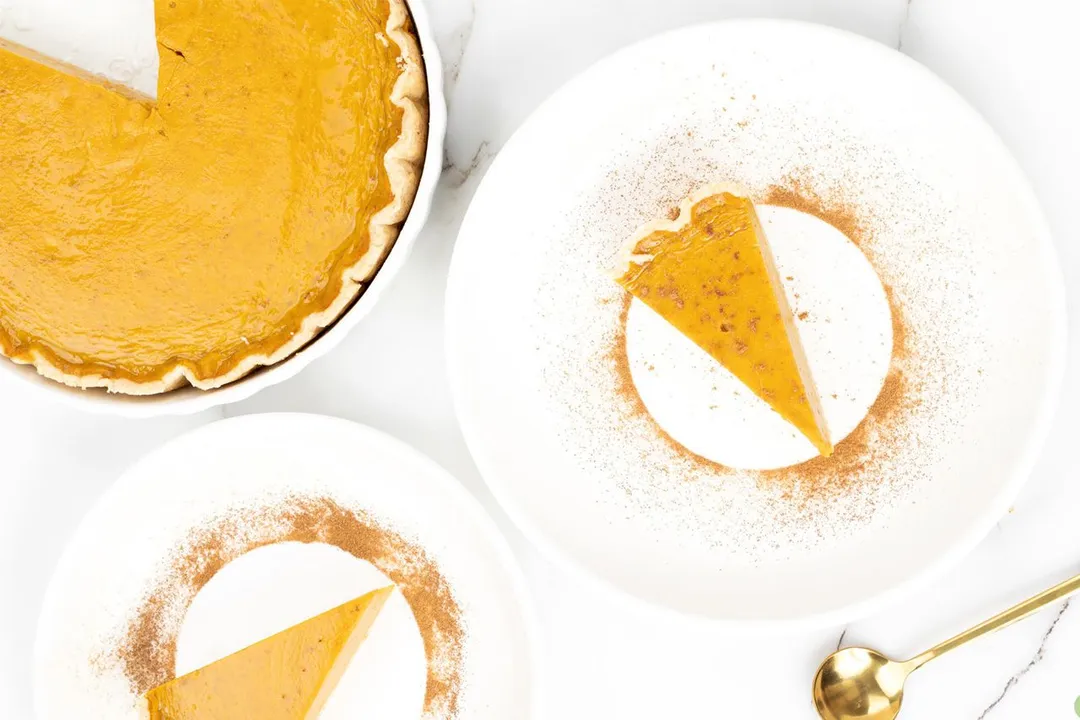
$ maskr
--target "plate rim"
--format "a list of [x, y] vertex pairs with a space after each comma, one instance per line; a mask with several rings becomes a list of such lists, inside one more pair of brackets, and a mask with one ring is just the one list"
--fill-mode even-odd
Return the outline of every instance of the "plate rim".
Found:
[[51, 610], [58, 603], [59, 579], [75, 561], [76, 548], [86, 541], [92, 520], [134, 482], [140, 470], [157, 456], [197, 436], [238, 431], [233, 429], [244, 425], [257, 427], [269, 423], [312, 423], [343, 428], [385, 448], [403, 462], [414, 463], [430, 481], [440, 485], [460, 502], [462, 510], [486, 538], [508, 577], [512, 591], [512, 598], [520, 612], [522, 629], [529, 666], [525, 675], [529, 697], [526, 717], [541, 718], [542, 700], [545, 678], [539, 641], [541, 637], [539, 616], [522, 566], [505, 536], [477, 498], [446, 468], [410, 444], [380, 429], [333, 415], [299, 412], [270, 412], [235, 416], [213, 421], [179, 434], [160, 444], [128, 465], [94, 502], [78, 523], [53, 568], [36, 617], [31, 657], [31, 705], [35, 718], [43, 717], [40, 707], [41, 684], [40, 667], [43, 662], [42, 636]]
[[[956, 566], [976, 548], [1008, 510], [1030, 478], [1053, 427], [1067, 367], [1068, 343], [1068, 307], [1062, 270], [1052, 232], [1030, 180], [1003, 139], [980, 112], [950, 84], [917, 60], [867, 36], [823, 24], [791, 19], [759, 18], [736, 18], [687, 25], [644, 38], [611, 53], [583, 69], [545, 98], [516, 129], [482, 176], [458, 231], [449, 270], [444, 303], [444, 350], [453, 406], [465, 442], [482, 478], [503, 510], [528, 540], [550, 561], [629, 608], [657, 614], [677, 623], [704, 624], [725, 630], [776, 633], [807, 631], [843, 625], [893, 605], [932, 583]], [[842, 604], [830, 610], [799, 616], [768, 618], [738, 618], [714, 616], [683, 610], [639, 596], [589, 569], [540, 527], [519, 506], [508, 484], [499, 479], [474, 420], [463, 409], [467, 392], [455, 345], [463, 319], [463, 292], [462, 247], [469, 245], [466, 234], [485, 186], [507, 155], [521, 140], [523, 130], [536, 122], [566, 90], [609, 64], [614, 64], [653, 43], [691, 33], [742, 27], [762, 32], [784, 29], [833, 39], [875, 54], [952, 98], [962, 118], [983, 130], [989, 143], [996, 146], [1006, 166], [1010, 180], [1031, 221], [1052, 303], [1047, 365], [1044, 369], [1045, 387], [1035, 417], [1001, 491], [990, 501], [990, 509], [930, 562], [893, 585], [862, 600]]]

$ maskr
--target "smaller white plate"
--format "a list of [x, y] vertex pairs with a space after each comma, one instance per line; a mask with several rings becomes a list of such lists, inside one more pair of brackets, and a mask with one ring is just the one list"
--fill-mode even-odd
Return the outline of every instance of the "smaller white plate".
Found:
[[[40, 720], [94, 717], [121, 720], [145, 716], [118, 653], [132, 621], [173, 566], [178, 551], [203, 535], [211, 518], [235, 518], [237, 508], [279, 508], [300, 498], [332, 502], [403, 538], [433, 562], [458, 606], [463, 634], [461, 660], [453, 662], [460, 680], [453, 720], [527, 718], [534, 712], [533, 619], [522, 579], [507, 545], [477, 503], [443, 470], [411, 448], [379, 432], [342, 420], [311, 415], [276, 414], [248, 416], [210, 425], [174, 440], [140, 461], [123, 476], [84, 520], [60, 563], [49, 590], [39, 625], [34, 661], [35, 711]], [[286, 542], [256, 548], [224, 565], [189, 602], [179, 602], [175, 673], [188, 672], [389, 581], [375, 566], [331, 544]], [[417, 621], [426, 610], [410, 605], [395, 591], [321, 716], [329, 720], [360, 717], [413, 720], [422, 714], [429, 670], [447, 678], [447, 665], [429, 666]], [[429, 709], [423, 717], [448, 717], [445, 704]], [[432, 574], [425, 573], [416, 585], [432, 586]], [[162, 594], [166, 608], [174, 596]]]

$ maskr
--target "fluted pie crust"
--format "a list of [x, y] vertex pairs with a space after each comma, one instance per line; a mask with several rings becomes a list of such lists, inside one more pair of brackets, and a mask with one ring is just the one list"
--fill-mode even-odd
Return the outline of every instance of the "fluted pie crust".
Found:
[[[0, 46], [0, 115], [59, 117], [56, 128], [38, 132], [44, 123], [0, 131], [0, 220], [0, 352], [17, 363], [33, 365], [40, 374], [70, 386], [137, 395], [158, 394], [187, 385], [209, 391], [292, 356], [349, 309], [381, 266], [413, 204], [426, 150], [428, 118], [423, 60], [405, 0], [156, 0], [161, 71], [157, 104], [13, 45]], [[275, 34], [280, 26], [279, 46], [298, 55], [260, 61], [263, 48], [251, 33]], [[362, 42], [349, 39], [347, 21], [360, 28], [383, 16], [386, 24]], [[351, 162], [369, 148], [382, 151], [365, 163]], [[189, 103], [205, 92], [205, 112]], [[200, 332], [218, 340], [199, 347]], [[65, 145], [50, 148], [46, 140], [56, 137]], [[138, 233], [123, 235], [127, 220]], [[104, 117], [109, 127], [88, 126]], [[74, 113], [63, 102], [82, 103]], [[220, 73], [202, 63], [221, 63]], [[75, 124], [85, 117], [86, 133]]]

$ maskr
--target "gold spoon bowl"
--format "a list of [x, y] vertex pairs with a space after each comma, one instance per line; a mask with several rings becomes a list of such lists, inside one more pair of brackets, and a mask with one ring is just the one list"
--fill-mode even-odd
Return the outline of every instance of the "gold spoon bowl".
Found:
[[903, 664], [892, 661], [876, 651], [859, 647], [852, 647], [835, 652], [827, 658], [818, 671], [814, 681], [813, 692], [818, 713], [825, 720], [892, 720], [899, 712], [903, 696], [903, 687], [908, 671]]

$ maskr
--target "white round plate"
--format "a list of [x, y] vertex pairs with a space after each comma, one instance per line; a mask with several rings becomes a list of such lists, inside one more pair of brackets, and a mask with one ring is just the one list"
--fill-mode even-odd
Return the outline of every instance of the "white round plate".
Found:
[[[189, 387], [158, 395], [133, 396], [73, 388], [40, 376], [32, 366], [18, 365], [0, 357], [0, 372], [26, 382], [59, 401], [73, 404], [85, 411], [133, 417], [190, 414], [246, 399], [263, 389], [292, 378], [313, 361], [334, 349], [368, 313], [408, 260], [416, 240], [427, 221], [442, 168], [447, 117], [442, 65], [432, 23], [423, 0], [409, 0], [409, 6], [424, 58], [428, 97], [428, 138], [423, 171], [410, 212], [393, 247], [369, 285], [351, 307], [304, 348], [279, 363], [256, 371], [223, 387], [208, 391]], [[146, 0], [100, 0], [92, 5], [61, 0], [11, 0], [0, 11], [0, 36], [14, 41], [152, 95], [156, 94], [158, 49], [154, 34], [153, 3]]]
[[[175, 673], [184, 674], [365, 592], [391, 584], [385, 573], [405, 572], [428, 597], [447, 587], [460, 611], [463, 640], [457, 645], [443, 635], [451, 625], [425, 607], [410, 607], [399, 590], [392, 596], [320, 717], [416, 720], [422, 714], [429, 671], [459, 688], [456, 714], [447, 713], [447, 693], [436, 693], [437, 701], [421, 716], [456, 720], [531, 717], [534, 699], [533, 618], [519, 570], [504, 540], [473, 498], [440, 467], [407, 446], [379, 432], [342, 420], [312, 415], [276, 414], [241, 417], [212, 424], [170, 442], [131, 467], [86, 518], [63, 556], [47, 594], [39, 624], [34, 660], [35, 710], [41, 720], [79, 717], [140, 718], [138, 694], [121, 659], [136, 617], [175, 618], [173, 630], [155, 637], [175, 639]], [[376, 539], [349, 531], [365, 548], [358, 553], [334, 539], [335, 520], [318, 520], [328, 542], [277, 542], [278, 509], [327, 505], [362, 515], [380, 528]], [[234, 529], [219, 536], [231, 543], [237, 532], [256, 533], [270, 542], [226, 563], [194, 596], [180, 594], [193, 565], [218, 552], [218, 541], [201, 542], [226, 526]], [[422, 551], [438, 571], [399, 546], [368, 558], [366, 547], [383, 544], [384, 531], [391, 531]], [[429, 668], [417, 619], [427, 615], [439, 623], [432, 640], [438, 660]], [[149, 596], [161, 601], [149, 616], [141, 614]], [[460, 661], [443, 650], [460, 646]]]
[[[523, 531], [549, 555], [627, 595], [688, 616], [742, 624], [813, 626], [848, 620], [934, 576], [974, 547], [1008, 507], [1029, 472], [1047, 430], [1064, 365], [1064, 295], [1051, 240], [1031, 190], [997, 136], [955, 92], [914, 61], [875, 42], [826, 27], [780, 21], [735, 21], [688, 28], [648, 40], [605, 59], [558, 91], [524, 124], [495, 160], [465, 217], [452, 265], [447, 298], [447, 352], [455, 401], [468, 445], [494, 494]], [[748, 188], [759, 206], [837, 449], [832, 459], [816, 459], [810, 444], [704, 353], [612, 281], [610, 272], [630, 235], [706, 184], [730, 180]]]

